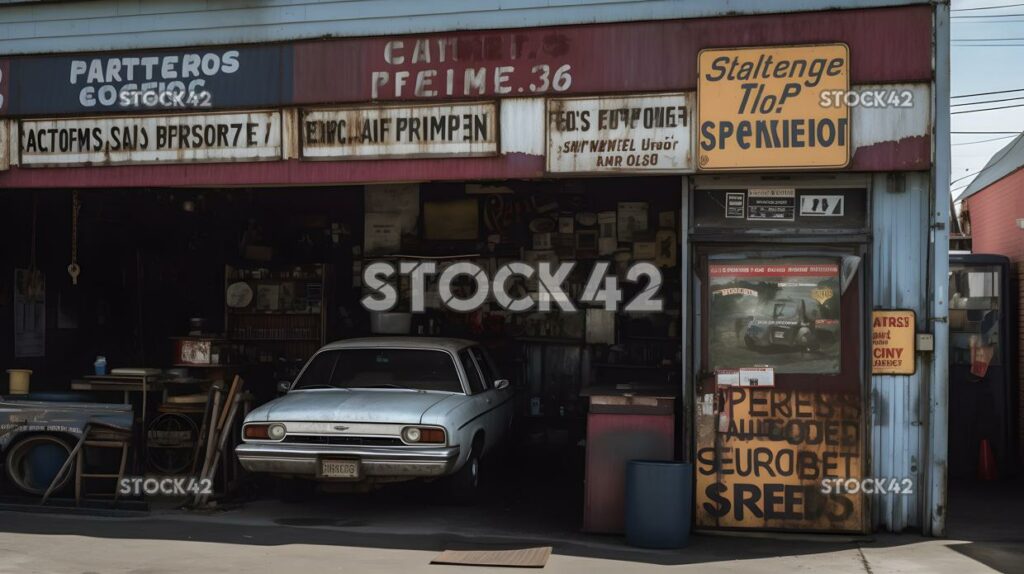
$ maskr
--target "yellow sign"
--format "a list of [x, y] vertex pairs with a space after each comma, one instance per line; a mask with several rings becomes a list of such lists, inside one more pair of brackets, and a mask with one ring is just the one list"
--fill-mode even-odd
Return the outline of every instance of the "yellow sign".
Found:
[[698, 526], [708, 528], [763, 528], [802, 531], [859, 532], [864, 530], [866, 505], [863, 492], [854, 488], [864, 475], [864, 442], [861, 400], [856, 394], [783, 390], [765, 387], [731, 387], [717, 387], [715, 413], [698, 415], [696, 466], [697, 496], [696, 522]]
[[915, 315], [913, 311], [905, 310], [874, 311], [872, 319], [872, 374], [889, 374], [912, 375], [916, 369], [915, 343], [916, 343]]
[[845, 96], [849, 89], [849, 48], [844, 44], [702, 50], [699, 55], [698, 99], [699, 154], [698, 167], [702, 170], [731, 170], [817, 168], [843, 168], [850, 162], [850, 130], [849, 111]]
[[818, 288], [812, 289], [811, 294], [812, 298], [816, 301], [821, 305], [833, 297], [834, 293], [832, 288], [828, 287], [824, 288]]

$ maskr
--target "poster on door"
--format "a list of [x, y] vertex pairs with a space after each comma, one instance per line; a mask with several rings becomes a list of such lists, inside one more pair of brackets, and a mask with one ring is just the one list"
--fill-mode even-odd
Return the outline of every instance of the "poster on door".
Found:
[[837, 374], [840, 369], [840, 280], [838, 260], [825, 258], [782, 258], [778, 259], [745, 259], [734, 262], [714, 262], [709, 265], [710, 301], [708, 343], [712, 370], [754, 367], [772, 367], [775, 374], [811, 373], [820, 374]]

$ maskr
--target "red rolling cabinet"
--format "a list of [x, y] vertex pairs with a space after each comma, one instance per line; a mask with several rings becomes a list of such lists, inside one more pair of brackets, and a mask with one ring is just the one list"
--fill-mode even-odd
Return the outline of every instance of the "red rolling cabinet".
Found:
[[624, 384], [614, 387], [598, 387], [587, 389], [581, 394], [589, 398], [587, 425], [585, 491], [583, 531], [597, 533], [624, 533], [625, 470], [629, 460], [673, 460], [675, 449], [675, 412], [676, 392], [668, 388], [630, 388]]

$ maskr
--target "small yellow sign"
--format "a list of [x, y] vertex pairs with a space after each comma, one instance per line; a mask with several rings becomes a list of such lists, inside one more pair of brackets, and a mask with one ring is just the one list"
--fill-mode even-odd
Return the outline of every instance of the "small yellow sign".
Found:
[[908, 310], [873, 311], [872, 322], [872, 375], [889, 374], [912, 375], [916, 369], [916, 323], [915, 312]]
[[834, 293], [832, 288], [828, 287], [824, 288], [818, 288], [812, 289], [811, 294], [812, 298], [816, 301], [821, 305], [833, 297]]
[[849, 89], [849, 48], [844, 44], [813, 45], [701, 50], [699, 57], [698, 102], [699, 155], [698, 168], [705, 171], [728, 170], [822, 168], [841, 168], [848, 165], [851, 148], [849, 110], [845, 96]]

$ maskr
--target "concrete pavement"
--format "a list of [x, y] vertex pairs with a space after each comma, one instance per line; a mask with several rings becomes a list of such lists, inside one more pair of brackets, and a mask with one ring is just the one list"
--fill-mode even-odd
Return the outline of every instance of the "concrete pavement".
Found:
[[[677, 551], [651, 551], [628, 548], [620, 537], [579, 535], [555, 537], [548, 533], [509, 531], [468, 532], [457, 528], [437, 529], [434, 518], [407, 521], [405, 529], [342, 520], [325, 521], [309, 509], [284, 509], [284, 518], [272, 518], [283, 508], [270, 504], [210, 514], [165, 511], [142, 517], [109, 518], [11, 512], [0, 512], [0, 573], [110, 573], [155, 574], [177, 572], [302, 572], [468, 574], [491, 571], [484, 568], [429, 565], [430, 559], [443, 549], [510, 548], [552, 544], [555, 551], [545, 570], [551, 572], [596, 574], [630, 572], [755, 572], [761, 574], [828, 571], [835, 573], [950, 573], [957, 574], [1024, 571], [1020, 554], [995, 570], [971, 554], [972, 541], [926, 539], [911, 535], [882, 535], [869, 542], [843, 542], [694, 536], [688, 549]], [[1015, 562], [1021, 569], [1006, 569]]]
[[499, 485], [483, 504], [471, 508], [446, 505], [428, 485], [404, 489], [392, 488], [369, 494], [317, 496], [305, 502], [288, 504], [263, 496], [231, 509], [203, 513], [178, 510], [167, 503], [150, 511], [116, 518], [0, 511], [0, 572], [155, 574], [177, 572], [282, 572], [300, 574], [317, 572], [431, 574], [474, 574], [488, 569], [429, 565], [430, 559], [445, 549], [502, 549], [549, 545], [555, 549], [545, 571], [585, 574], [667, 572], [736, 572], [761, 574], [811, 572], [856, 573], [1024, 573], [1024, 529], [1017, 518], [1024, 515], [1024, 497], [1013, 484], [990, 484], [950, 491], [950, 539], [930, 539], [911, 534], [882, 534], [861, 539], [821, 536], [814, 538], [693, 536], [687, 549], [676, 551], [658, 551], [630, 548], [621, 536], [591, 535], [579, 532], [579, 496], [540, 498], [536, 490]]

